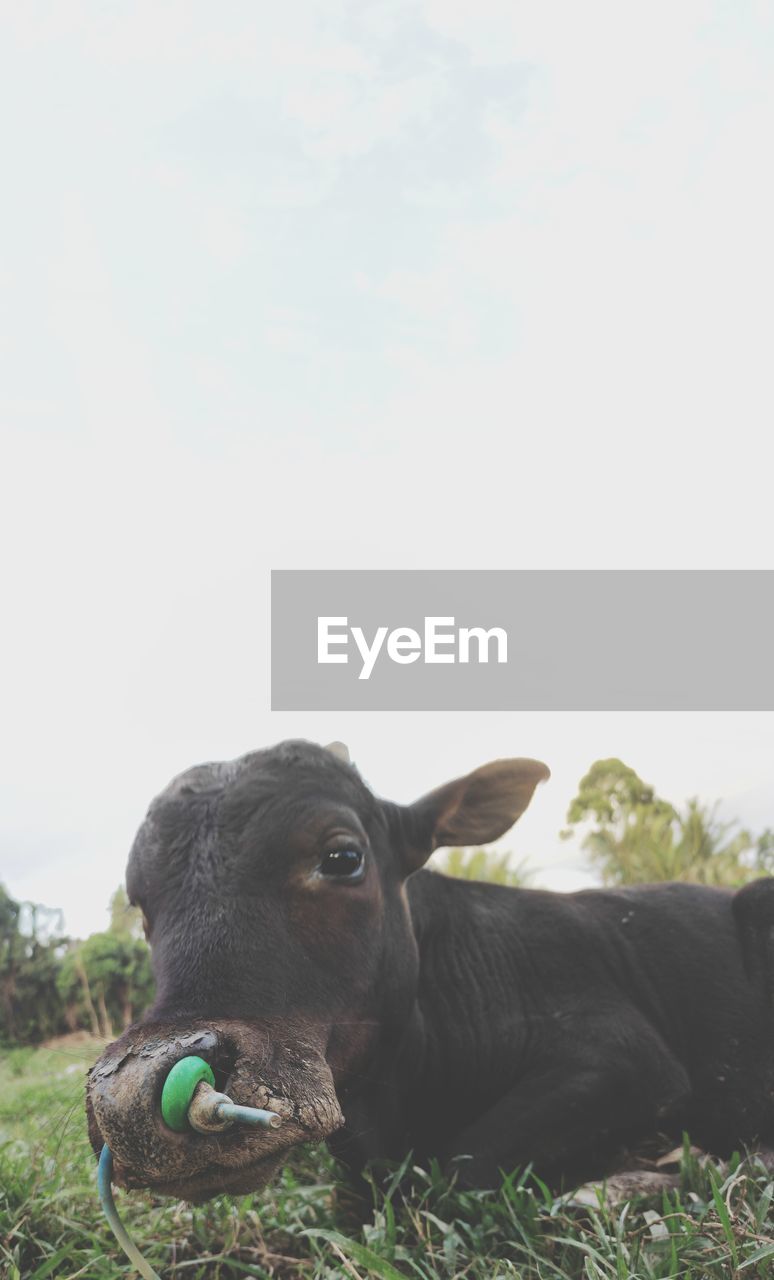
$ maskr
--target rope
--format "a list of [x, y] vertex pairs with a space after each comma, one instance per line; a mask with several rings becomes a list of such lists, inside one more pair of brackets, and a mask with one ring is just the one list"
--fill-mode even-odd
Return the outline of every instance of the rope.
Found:
[[129, 1259], [144, 1280], [161, 1280], [160, 1276], [148, 1263], [132, 1240], [125, 1228], [117, 1211], [112, 1192], [112, 1179], [113, 1159], [109, 1147], [105, 1143], [99, 1159], [97, 1179], [100, 1200], [106, 1217], [119, 1243]]

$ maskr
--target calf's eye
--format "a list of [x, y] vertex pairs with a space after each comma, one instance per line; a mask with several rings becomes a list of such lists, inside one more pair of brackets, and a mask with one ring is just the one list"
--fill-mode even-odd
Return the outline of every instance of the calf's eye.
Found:
[[351, 847], [332, 848], [323, 854], [320, 865], [320, 872], [326, 877], [342, 880], [352, 880], [361, 878], [364, 860], [364, 855], [359, 849]]

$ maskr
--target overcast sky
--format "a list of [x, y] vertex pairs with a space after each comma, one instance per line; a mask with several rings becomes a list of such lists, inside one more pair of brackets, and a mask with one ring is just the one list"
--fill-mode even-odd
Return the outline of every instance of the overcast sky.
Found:
[[65, 907], [68, 928], [81, 933], [104, 926], [106, 898], [121, 878], [129, 841], [151, 795], [183, 767], [294, 735], [345, 739], [375, 789], [403, 800], [497, 754], [536, 754], [555, 771], [506, 845], [540, 865], [543, 880], [563, 887], [580, 881], [577, 855], [556, 836], [579, 776], [598, 755], [620, 754], [671, 799], [718, 797], [755, 829], [774, 822], [772, 716], [271, 715], [268, 709], [268, 572], [271, 567], [772, 567], [771, 499], [774, 65], [774, 9], [764, 2], [551, 3], [547, 0], [236, 3], [66, 3], [7, 6], [0, 45], [3, 251], [0, 260], [0, 411], [6, 443], [0, 490], [3, 571], [0, 877], [14, 895]]

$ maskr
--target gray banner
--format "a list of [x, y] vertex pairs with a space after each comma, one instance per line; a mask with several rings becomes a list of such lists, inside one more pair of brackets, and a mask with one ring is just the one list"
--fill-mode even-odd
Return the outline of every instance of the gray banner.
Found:
[[772, 650], [774, 571], [417, 571], [273, 571], [272, 576], [272, 619], [271, 704], [273, 710], [774, 710], [774, 657]]

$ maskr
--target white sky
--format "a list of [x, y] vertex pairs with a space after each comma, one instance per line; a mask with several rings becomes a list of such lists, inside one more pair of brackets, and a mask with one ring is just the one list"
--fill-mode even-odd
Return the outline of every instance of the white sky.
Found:
[[178, 770], [200, 759], [226, 757], [289, 735], [345, 739], [376, 790], [402, 800], [500, 753], [542, 756], [555, 774], [506, 843], [558, 886], [578, 882], [577, 855], [555, 837], [579, 777], [598, 755], [619, 754], [671, 799], [718, 797], [755, 829], [774, 822], [772, 716], [271, 715], [268, 710], [268, 571], [270, 567], [772, 567], [771, 500], [774, 64], [774, 10], [767, 2], [472, 0], [253, 3], [67, 2], [7, 8], [0, 40], [0, 152], [3, 156], [0, 277], [0, 417], [6, 442], [0, 489], [3, 571], [0, 877], [13, 894], [61, 906], [74, 933], [100, 927], [146, 801]]

